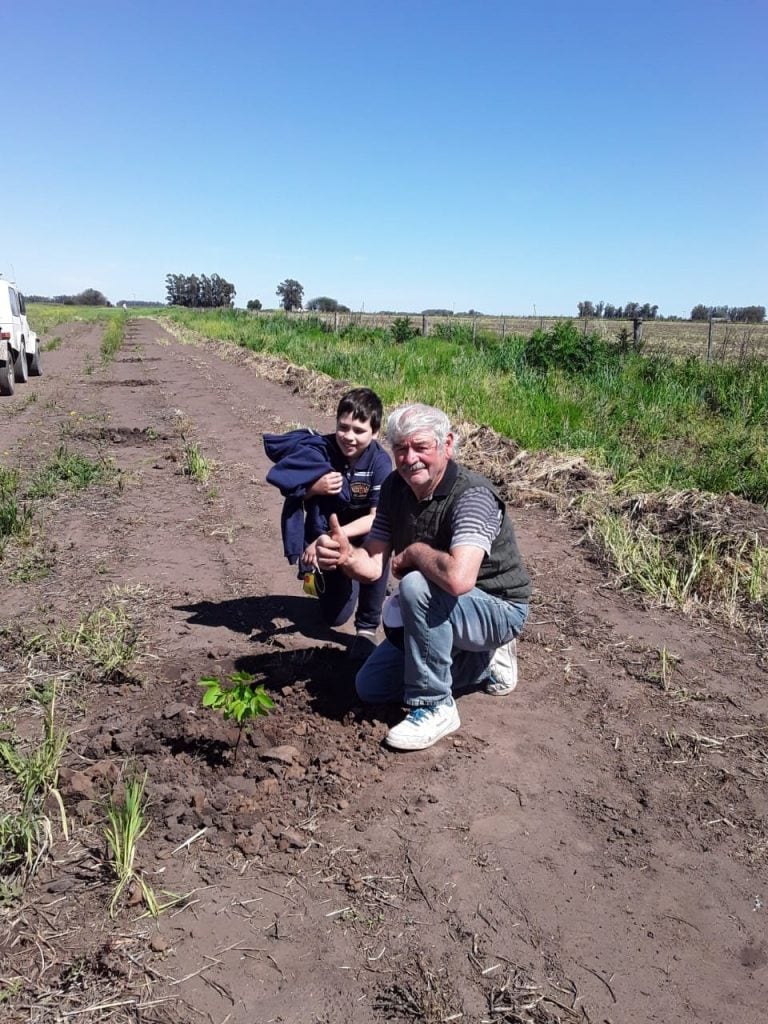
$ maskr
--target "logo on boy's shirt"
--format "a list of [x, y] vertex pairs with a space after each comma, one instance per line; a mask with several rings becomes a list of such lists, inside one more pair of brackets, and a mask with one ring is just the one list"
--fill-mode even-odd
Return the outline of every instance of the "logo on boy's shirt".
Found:
[[363, 498], [367, 497], [371, 489], [370, 483], [365, 481], [353, 481], [350, 486], [350, 490], [353, 497], [358, 498]]

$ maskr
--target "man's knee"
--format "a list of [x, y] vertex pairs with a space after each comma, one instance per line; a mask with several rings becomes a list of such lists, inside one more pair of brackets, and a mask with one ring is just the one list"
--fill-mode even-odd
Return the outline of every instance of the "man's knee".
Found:
[[425, 598], [429, 598], [430, 594], [430, 584], [426, 577], [419, 571], [415, 570], [407, 574], [400, 582], [399, 587], [400, 599], [401, 605], [408, 607], [423, 602]]

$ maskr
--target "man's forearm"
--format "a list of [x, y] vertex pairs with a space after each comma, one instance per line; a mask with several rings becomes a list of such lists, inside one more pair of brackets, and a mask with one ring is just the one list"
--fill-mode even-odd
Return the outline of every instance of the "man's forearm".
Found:
[[469, 565], [466, 557], [458, 557], [453, 553], [436, 549], [423, 542], [416, 542], [405, 549], [393, 562], [393, 570], [396, 575], [403, 576], [410, 570], [418, 570], [429, 580], [451, 595], [458, 596], [468, 592], [475, 586], [479, 564], [479, 557]]

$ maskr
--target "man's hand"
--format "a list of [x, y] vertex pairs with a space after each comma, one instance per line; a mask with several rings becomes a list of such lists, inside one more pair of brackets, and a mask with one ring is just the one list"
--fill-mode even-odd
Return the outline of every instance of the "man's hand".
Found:
[[391, 562], [391, 572], [396, 579], [401, 579], [409, 572], [416, 567], [410, 554], [410, 545], [398, 554], [393, 556]]
[[410, 571], [417, 570], [442, 589], [454, 596], [459, 596], [470, 591], [476, 584], [478, 573], [484, 557], [484, 549], [471, 545], [460, 545], [446, 552], [433, 548], [425, 542], [414, 542], [392, 558], [391, 569], [394, 576], [400, 580]]
[[343, 483], [343, 477], [341, 473], [333, 471], [329, 471], [315, 481], [306, 491], [306, 497], [330, 496], [339, 494], [341, 492]]
[[317, 563], [322, 570], [327, 571], [339, 568], [350, 558], [351, 544], [339, 525], [337, 514], [331, 514], [329, 521], [329, 532], [320, 536], [314, 543]]

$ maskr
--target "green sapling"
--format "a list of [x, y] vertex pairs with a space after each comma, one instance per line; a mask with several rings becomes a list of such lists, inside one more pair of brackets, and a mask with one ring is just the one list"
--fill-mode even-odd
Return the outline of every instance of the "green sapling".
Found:
[[202, 706], [221, 711], [225, 720], [234, 719], [239, 728], [238, 736], [234, 751], [233, 763], [236, 763], [242, 733], [252, 719], [267, 715], [274, 704], [272, 700], [266, 693], [263, 684], [253, 685], [255, 677], [251, 674], [243, 671], [237, 671], [229, 675], [230, 687], [223, 687], [218, 677], [205, 677], [198, 682], [205, 690], [202, 699]]

